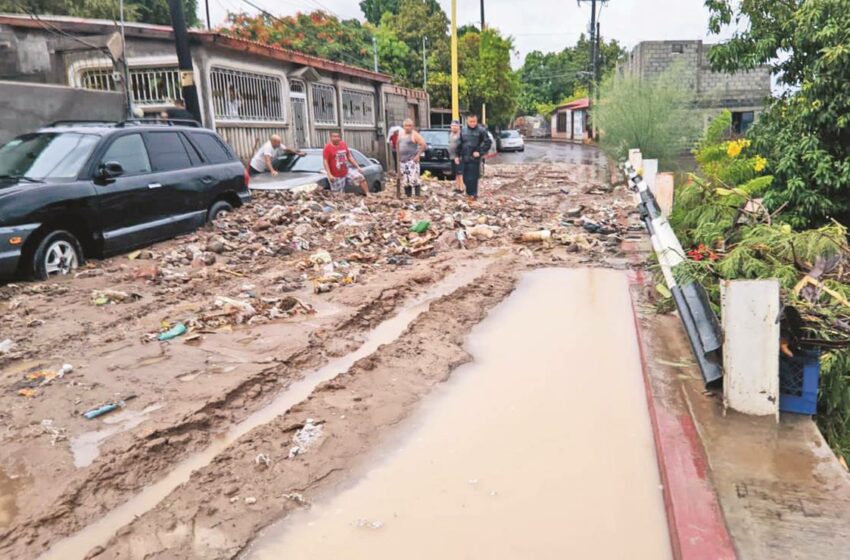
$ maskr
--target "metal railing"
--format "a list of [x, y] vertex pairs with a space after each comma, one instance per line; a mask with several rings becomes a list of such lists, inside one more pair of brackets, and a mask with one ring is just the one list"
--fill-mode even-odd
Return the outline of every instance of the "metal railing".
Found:
[[283, 105], [282, 82], [280, 78], [275, 76], [213, 67], [210, 73], [211, 95], [215, 118], [220, 121], [238, 121], [285, 122], [285, 117]]

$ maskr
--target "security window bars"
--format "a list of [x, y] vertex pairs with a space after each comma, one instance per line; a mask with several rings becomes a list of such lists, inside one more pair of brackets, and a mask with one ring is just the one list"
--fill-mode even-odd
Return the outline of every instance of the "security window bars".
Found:
[[[160, 68], [136, 68], [130, 70], [131, 95], [133, 102], [139, 105], [159, 105], [169, 103], [176, 99], [182, 99], [182, 93], [178, 70], [174, 67], [162, 67]], [[80, 86], [86, 89], [90, 89], [106, 91], [120, 91], [120, 85], [116, 82], [114, 73], [111, 68], [85, 69], [80, 75]]]
[[312, 91], [313, 114], [314, 120], [318, 124], [326, 124], [337, 125], [336, 100], [336, 91], [334, 87], [320, 84], [312, 84]]
[[280, 77], [214, 67], [211, 71], [210, 76], [212, 100], [215, 118], [220, 120], [259, 121], [271, 121], [284, 122], [282, 98], [282, 85]]
[[372, 93], [350, 90], [342, 90], [343, 118], [344, 124], [357, 125], [367, 125], [372, 126], [375, 124], [374, 113], [374, 96]]

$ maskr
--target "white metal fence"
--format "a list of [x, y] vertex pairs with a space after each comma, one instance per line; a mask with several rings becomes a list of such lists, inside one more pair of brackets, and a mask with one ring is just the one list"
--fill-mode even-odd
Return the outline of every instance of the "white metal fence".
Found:
[[374, 126], [375, 122], [374, 99], [374, 94], [366, 92], [344, 89], [342, 91], [343, 115], [343, 123], [349, 125]]
[[321, 84], [312, 84], [313, 117], [316, 124], [333, 125], [337, 125], [336, 96], [336, 89], [332, 86]]
[[[131, 95], [133, 102], [139, 105], [155, 105], [164, 104], [182, 98], [182, 93], [178, 71], [176, 67], [136, 68], [130, 70]], [[115, 78], [115, 74], [112, 68], [89, 68], [82, 71], [79, 78], [81, 88], [105, 91], [120, 91], [120, 87]]]
[[277, 76], [213, 67], [210, 73], [211, 91], [214, 114], [217, 120], [258, 121], [267, 122], [284, 122], [285, 120], [281, 78]]

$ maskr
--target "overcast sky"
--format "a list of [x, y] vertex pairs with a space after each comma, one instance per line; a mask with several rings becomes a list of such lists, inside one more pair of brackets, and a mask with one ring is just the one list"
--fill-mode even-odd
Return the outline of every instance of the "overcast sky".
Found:
[[[535, 50], [556, 51], [575, 43], [580, 34], [588, 30], [590, 15], [590, 2], [583, 2], [580, 7], [575, 0], [485, 0], [485, 14], [487, 23], [514, 37], [518, 53], [514, 59], [514, 66], [518, 67], [527, 53]], [[707, 34], [708, 14], [701, 0], [612, 0], [601, 11], [600, 20], [603, 39], [615, 38], [630, 48], [642, 40], [679, 40], [712, 39]], [[357, 0], [249, 0], [276, 15], [324, 9], [342, 18], [363, 18]], [[213, 27], [223, 22], [228, 11], [258, 12], [240, 0], [208, 0]], [[480, 22], [480, 0], [458, 0], [458, 25]], [[446, 13], [450, 14], [450, 0], [439, 0]], [[204, 0], [199, 0], [199, 16], [204, 20]]]

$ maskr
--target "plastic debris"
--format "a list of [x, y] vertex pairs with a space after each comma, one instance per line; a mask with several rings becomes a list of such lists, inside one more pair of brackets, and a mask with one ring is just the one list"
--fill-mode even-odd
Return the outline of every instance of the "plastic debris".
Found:
[[188, 329], [184, 323], [178, 323], [166, 331], [159, 334], [158, 340], [162, 341], [166, 341], [171, 340], [180, 336], [186, 333]]
[[90, 420], [111, 412], [119, 408], [126, 406], [126, 402], [135, 398], [135, 395], [131, 395], [119, 401], [112, 401], [98, 406], [87, 411], [82, 414], [85, 418]]

